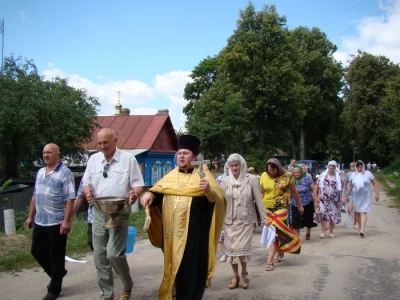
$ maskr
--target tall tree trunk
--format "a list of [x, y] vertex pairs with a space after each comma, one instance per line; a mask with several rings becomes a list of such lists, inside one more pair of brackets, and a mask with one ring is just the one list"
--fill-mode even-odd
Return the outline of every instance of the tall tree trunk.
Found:
[[296, 135], [292, 134], [292, 158], [296, 159], [296, 151], [295, 147], [296, 149], [295, 144], [296, 146], [295, 136]]
[[301, 127], [300, 130], [300, 136], [299, 153], [300, 159], [304, 160], [306, 157], [305, 137], [305, 131], [303, 127]]

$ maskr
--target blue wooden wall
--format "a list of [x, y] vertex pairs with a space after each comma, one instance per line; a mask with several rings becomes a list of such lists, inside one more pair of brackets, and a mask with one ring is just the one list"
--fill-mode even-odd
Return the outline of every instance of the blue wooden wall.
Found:
[[148, 151], [135, 156], [139, 164], [143, 166], [144, 174], [144, 180], [145, 186], [151, 186], [160, 179], [171, 170], [175, 168], [175, 160], [174, 162], [175, 153], [171, 153], [157, 152]]

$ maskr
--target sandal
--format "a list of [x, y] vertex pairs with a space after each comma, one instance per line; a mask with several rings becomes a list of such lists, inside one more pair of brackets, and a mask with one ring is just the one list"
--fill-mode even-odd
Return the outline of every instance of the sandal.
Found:
[[248, 272], [244, 273], [242, 273], [242, 283], [241, 285], [243, 289], [247, 289], [248, 288], [250, 279], [248, 277]]
[[267, 263], [265, 270], [266, 271], [273, 271], [274, 269], [274, 264], [272, 263]]
[[175, 298], [176, 296], [176, 285], [175, 280], [172, 287], [172, 293], [171, 294], [172, 298]]
[[131, 291], [121, 291], [121, 293], [119, 295], [118, 300], [129, 300], [131, 296]]
[[281, 261], [284, 256], [284, 252], [278, 252], [278, 254], [276, 258], [274, 260], [275, 264], [276, 263], [282, 262]]
[[310, 233], [306, 233], [305, 238], [306, 240], [310, 240]]
[[231, 281], [230, 281], [228, 286], [230, 290], [231, 289], [234, 289], [238, 287], [239, 285], [240, 280], [239, 278], [233, 277]]

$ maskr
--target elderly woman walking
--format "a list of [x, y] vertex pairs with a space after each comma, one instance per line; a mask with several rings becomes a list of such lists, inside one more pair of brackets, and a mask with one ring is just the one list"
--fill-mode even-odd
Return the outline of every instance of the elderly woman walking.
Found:
[[244, 289], [248, 288], [250, 279], [248, 275], [247, 264], [250, 258], [250, 254], [253, 234], [254, 223], [257, 223], [256, 210], [253, 201], [254, 200], [262, 218], [262, 223], [267, 224], [266, 213], [262, 201], [257, 177], [247, 173], [247, 165], [244, 159], [241, 155], [235, 153], [230, 155], [227, 161], [230, 167], [229, 176], [223, 179], [222, 186], [225, 192], [225, 196], [227, 203], [226, 217], [224, 223], [224, 238], [225, 252], [228, 257], [228, 262], [232, 265], [233, 277], [228, 286], [231, 289], [238, 288], [240, 281], [238, 264], [241, 263], [241, 287]]
[[309, 241], [311, 234], [311, 228], [318, 226], [313, 221], [313, 215], [315, 211], [315, 207], [317, 204], [317, 195], [312, 178], [301, 166], [295, 165], [293, 169], [293, 173], [295, 180], [295, 185], [300, 197], [302, 204], [304, 208], [304, 212], [302, 215], [299, 213], [296, 201], [292, 197], [291, 202], [292, 226], [294, 231], [300, 236], [300, 229], [306, 227], [306, 232], [305, 239]]
[[349, 187], [346, 194], [346, 199], [352, 191], [353, 195], [353, 206], [355, 214], [355, 217], [359, 227], [359, 233], [360, 237], [364, 237], [364, 233], [365, 227], [367, 220], [367, 213], [370, 212], [372, 203], [371, 198], [372, 198], [371, 183], [374, 187], [375, 191], [375, 200], [379, 202], [379, 188], [374, 176], [370, 171], [366, 171], [363, 161], [357, 161], [355, 171], [350, 175], [349, 182]]
[[[269, 248], [269, 254], [265, 271], [274, 271], [274, 262], [280, 262], [284, 255], [284, 252], [293, 253], [300, 253], [301, 244], [298, 235], [291, 229], [287, 225], [289, 201], [291, 195], [296, 202], [299, 214], [303, 214], [304, 209], [294, 183], [293, 177], [291, 173], [282, 168], [281, 163], [276, 158], [270, 158], [267, 162], [265, 168], [265, 172], [261, 175], [260, 182], [264, 205], [267, 211], [268, 222], [274, 226], [276, 230], [276, 236], [275, 241]], [[276, 259], [274, 259], [275, 255], [278, 252]]]
[[320, 175], [318, 185], [318, 199], [319, 207], [321, 215], [321, 231], [320, 238], [324, 238], [327, 227], [327, 221], [329, 224], [329, 235], [332, 239], [334, 236], [333, 232], [335, 224], [339, 224], [341, 221], [341, 191], [344, 181], [336, 170], [338, 164], [334, 161], [329, 161], [327, 170]]

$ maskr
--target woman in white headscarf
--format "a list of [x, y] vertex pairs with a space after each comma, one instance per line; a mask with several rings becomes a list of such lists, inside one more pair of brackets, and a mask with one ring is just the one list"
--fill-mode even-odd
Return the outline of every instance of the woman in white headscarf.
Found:
[[349, 181], [349, 187], [346, 195], [346, 199], [351, 192], [353, 193], [353, 207], [355, 215], [356, 220], [358, 224], [360, 237], [364, 237], [364, 233], [365, 227], [367, 220], [367, 213], [370, 212], [372, 203], [371, 198], [372, 198], [371, 183], [374, 187], [375, 191], [375, 200], [378, 201], [379, 199], [379, 188], [374, 176], [370, 171], [366, 171], [365, 167], [363, 162], [359, 160], [356, 163], [355, 173], [354, 171], [350, 176]]
[[[230, 155], [227, 161], [229, 165], [229, 176], [223, 179], [222, 186], [225, 192], [225, 196], [227, 203], [227, 209], [224, 224], [224, 237], [225, 253], [228, 257], [228, 262], [232, 265], [233, 277], [228, 286], [231, 289], [237, 288], [240, 282], [243, 289], [248, 288], [250, 280], [248, 276], [247, 266], [250, 256], [254, 225], [257, 221], [256, 209], [253, 200], [255, 200], [256, 205], [261, 217], [261, 222], [267, 226], [266, 212], [262, 200], [257, 176], [247, 173], [247, 166], [246, 162], [242, 156], [236, 153]], [[239, 276], [238, 264], [241, 263], [241, 280]]]
[[329, 235], [332, 239], [334, 236], [333, 232], [335, 224], [339, 224], [341, 221], [341, 191], [344, 181], [336, 170], [338, 164], [334, 161], [329, 161], [327, 170], [320, 175], [318, 183], [318, 202], [321, 215], [321, 231], [320, 238], [324, 238], [327, 226], [326, 226], [329, 221]]

